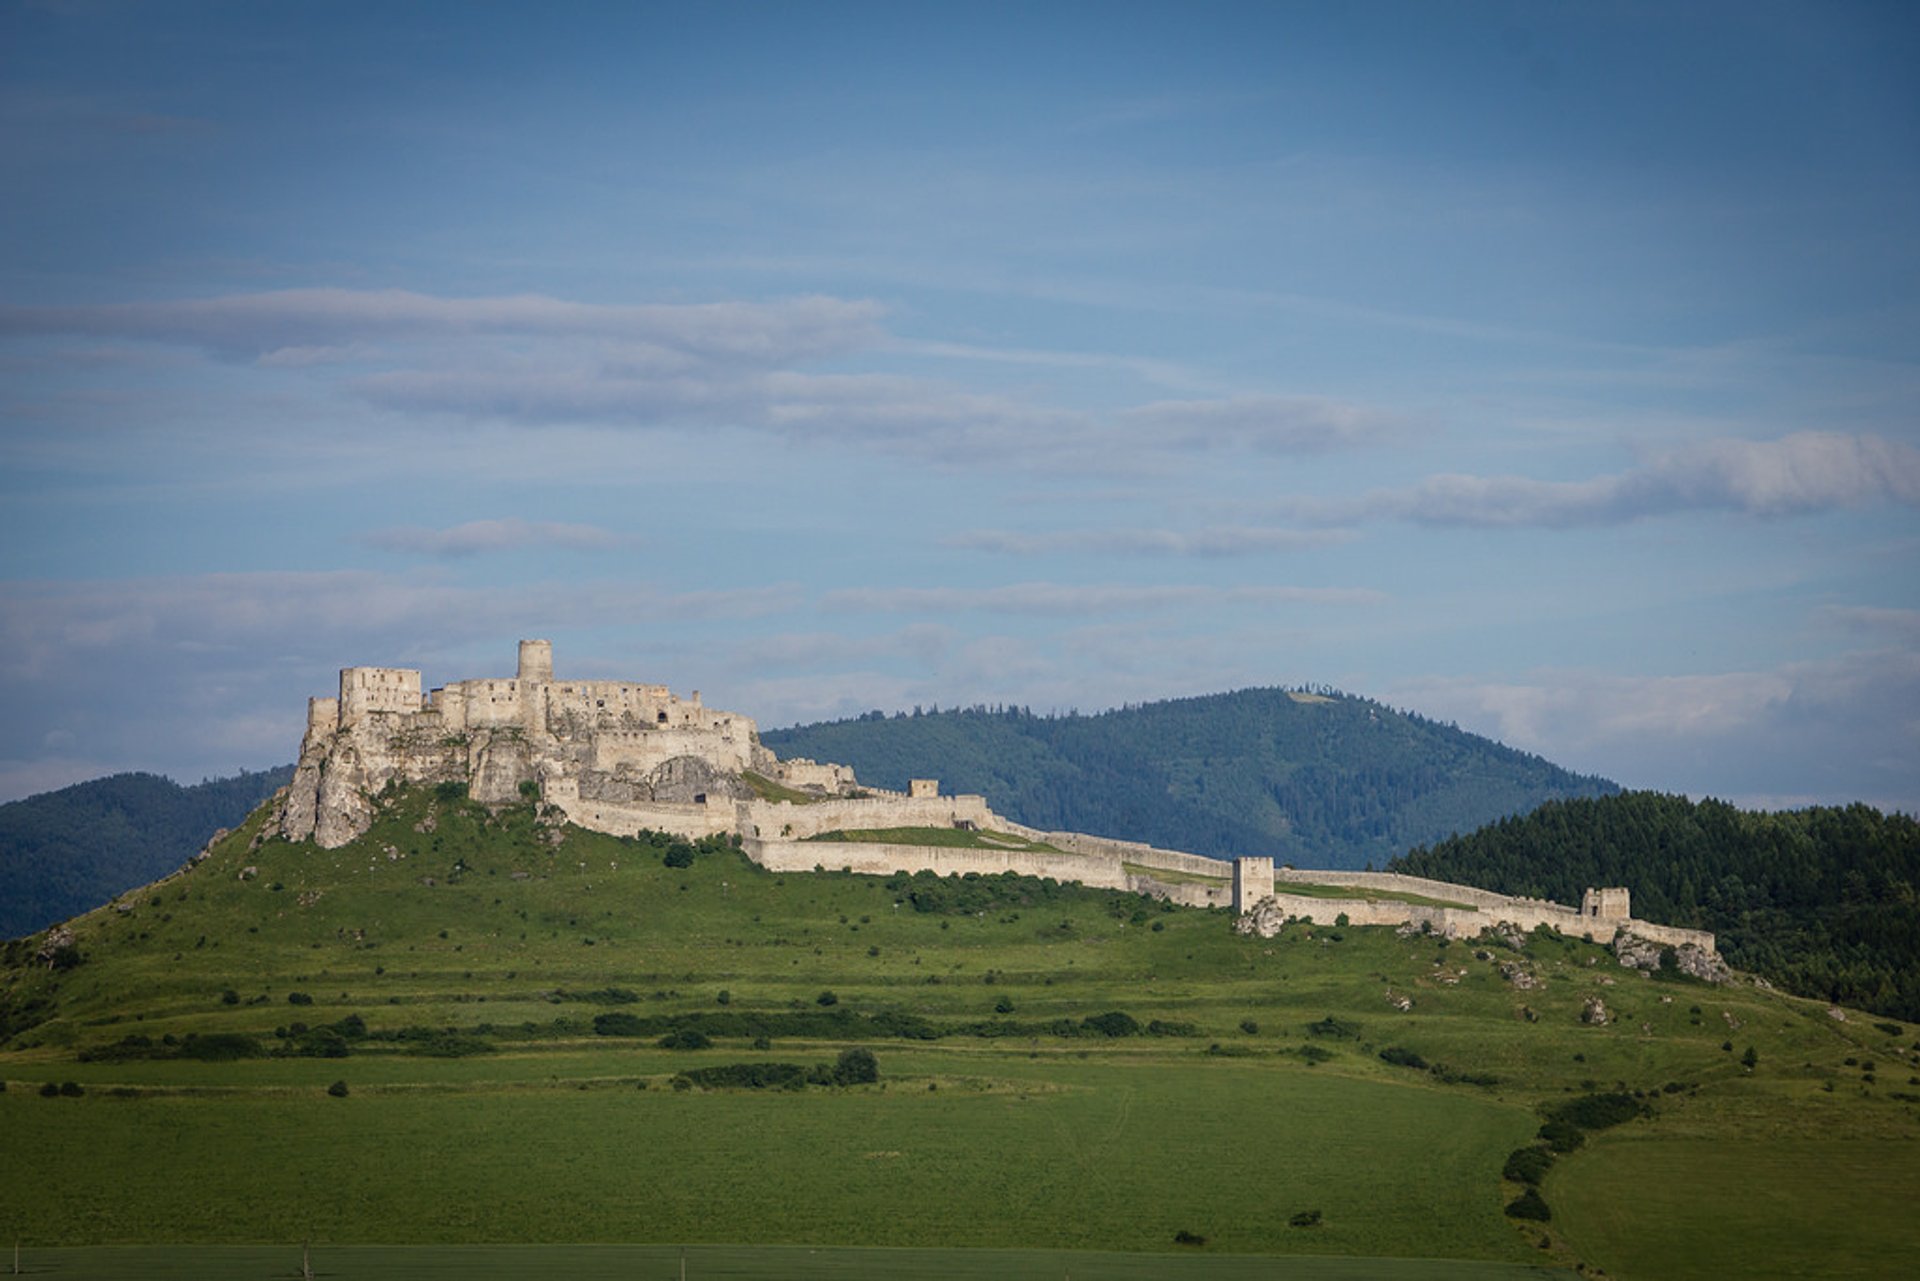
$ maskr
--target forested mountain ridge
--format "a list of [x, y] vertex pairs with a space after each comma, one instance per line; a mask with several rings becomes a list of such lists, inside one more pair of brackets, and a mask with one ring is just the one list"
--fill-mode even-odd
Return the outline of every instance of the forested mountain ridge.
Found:
[[1265, 854], [1306, 867], [1356, 868], [1559, 797], [1608, 794], [1619, 789], [1608, 780], [1572, 774], [1536, 756], [1360, 697], [1259, 687], [1229, 693], [1143, 704], [1090, 715], [1037, 716], [1020, 708], [917, 711], [763, 731], [761, 741], [780, 754], [851, 765], [863, 782], [903, 789], [910, 777], [939, 777], [945, 791], [983, 793], [998, 812], [1037, 828], [1080, 831], [1218, 856]]
[[220, 828], [238, 826], [258, 803], [292, 778], [291, 765], [187, 786], [150, 773], [121, 773], [0, 805], [0, 937], [18, 937], [97, 906], [125, 890], [155, 880], [183, 864]]
[[1722, 802], [1645, 792], [1556, 802], [1394, 859], [1391, 870], [1572, 902], [1584, 885], [1617, 884], [1631, 887], [1635, 915], [1676, 925], [1713, 930], [1726, 960], [1795, 991], [1913, 1021], [1920, 1013], [1920, 821], [1860, 805], [1751, 813]]

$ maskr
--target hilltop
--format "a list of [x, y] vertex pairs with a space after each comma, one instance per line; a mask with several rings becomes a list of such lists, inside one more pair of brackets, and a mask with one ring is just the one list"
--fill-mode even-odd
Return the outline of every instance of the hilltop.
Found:
[[[1909, 1149], [1920, 1128], [1912, 1027], [1830, 1018], [1822, 1007], [1753, 987], [1622, 968], [1606, 950], [1549, 931], [1457, 941], [1383, 927], [1282, 925], [1270, 939], [1237, 936], [1227, 913], [1033, 878], [778, 872], [754, 864], [725, 840], [611, 835], [553, 823], [534, 799], [486, 806], [440, 785], [386, 790], [364, 835], [333, 850], [267, 835], [266, 808], [189, 869], [47, 934], [6, 946], [0, 980], [0, 1128], [13, 1152], [59, 1152], [59, 1160], [0, 1162], [0, 1233], [28, 1241], [710, 1241], [1352, 1255], [1374, 1276], [1428, 1276], [1395, 1260], [1470, 1260], [1487, 1276], [1526, 1263], [1590, 1261], [1628, 1279], [1844, 1266], [1871, 1274], [1920, 1247], [1901, 1205], [1920, 1193]], [[877, 1080], [835, 1073], [852, 1049], [872, 1054]], [[1534, 1189], [1551, 1218], [1510, 1217]], [[1794, 1179], [1790, 1203], [1753, 1195]]]
[[218, 829], [238, 826], [261, 801], [292, 778], [291, 765], [184, 786], [150, 773], [121, 773], [0, 805], [0, 937], [18, 937], [102, 904], [115, 895], [173, 871], [199, 850]]
[[1620, 789], [1607, 779], [1579, 775], [1491, 740], [1362, 698], [1333, 692], [1260, 688], [1132, 706], [1090, 715], [1036, 716], [1022, 709], [956, 709], [863, 717], [761, 732], [761, 742], [781, 753], [845, 763], [866, 782], [901, 788], [911, 776], [936, 776], [957, 791], [982, 793], [1000, 811], [1031, 827], [1081, 831], [1222, 857], [1262, 853], [1299, 866], [1356, 869], [1559, 798], [1612, 794]]

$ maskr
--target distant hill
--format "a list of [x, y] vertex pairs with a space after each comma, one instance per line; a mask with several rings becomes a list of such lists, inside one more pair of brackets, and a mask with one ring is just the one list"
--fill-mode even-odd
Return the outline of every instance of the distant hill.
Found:
[[0, 937], [19, 937], [102, 904], [123, 891], [155, 880], [183, 864], [221, 827], [237, 827], [258, 803], [292, 778], [291, 765], [187, 786], [147, 772], [119, 774], [0, 805]]
[[1558, 798], [1612, 794], [1618, 786], [1602, 778], [1578, 775], [1488, 739], [1354, 696], [1263, 688], [1134, 706], [1093, 715], [1036, 716], [1022, 709], [967, 709], [865, 717], [763, 732], [762, 741], [784, 757], [799, 756], [851, 765], [863, 782], [903, 789], [910, 777], [939, 777], [945, 791], [983, 793], [996, 810], [1030, 826], [1131, 839], [1219, 857], [1261, 853], [1302, 866], [1355, 869]]
[[1558, 802], [1396, 859], [1392, 870], [1569, 902], [1587, 885], [1616, 884], [1631, 887], [1635, 916], [1714, 931], [1726, 960], [1798, 992], [1908, 1020], [1920, 1017], [1920, 821], [1858, 805], [1771, 813], [1745, 812], [1725, 803], [1646, 792]]

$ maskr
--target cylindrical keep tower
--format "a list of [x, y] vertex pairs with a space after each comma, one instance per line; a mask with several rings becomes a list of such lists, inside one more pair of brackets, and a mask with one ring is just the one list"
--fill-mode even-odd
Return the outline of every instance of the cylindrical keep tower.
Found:
[[553, 678], [552, 647], [549, 640], [520, 640], [519, 645], [517, 678], [522, 683], [550, 683]]

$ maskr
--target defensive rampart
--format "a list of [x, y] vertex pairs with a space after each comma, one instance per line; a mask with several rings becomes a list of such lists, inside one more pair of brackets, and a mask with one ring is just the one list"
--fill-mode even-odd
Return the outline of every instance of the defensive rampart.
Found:
[[1126, 877], [1116, 862], [1062, 854], [1028, 851], [963, 848], [886, 843], [812, 841], [772, 838], [748, 838], [742, 842], [749, 859], [777, 872], [845, 871], [884, 876], [902, 872], [930, 871], [940, 875], [994, 875], [1008, 873], [1082, 883], [1096, 888], [1127, 889]]
[[763, 838], [800, 840], [832, 831], [855, 831], [911, 827], [955, 828], [965, 822], [978, 829], [1002, 829], [1003, 820], [994, 815], [983, 798], [977, 795], [917, 797], [891, 796], [828, 798], [806, 803], [758, 801], [748, 803], [750, 827], [742, 833]]

